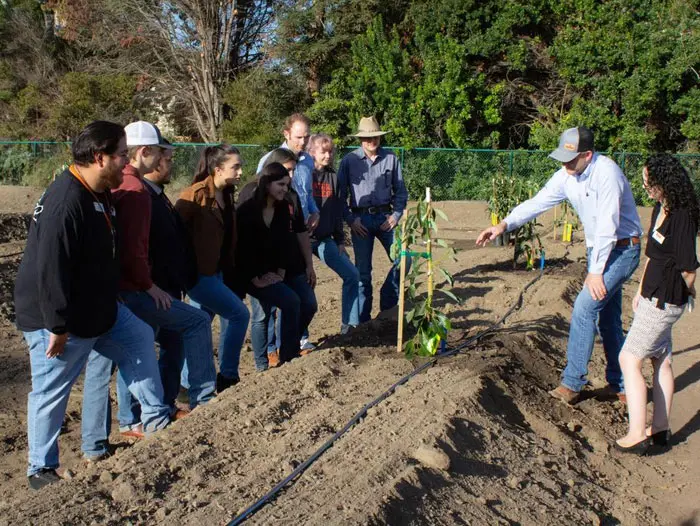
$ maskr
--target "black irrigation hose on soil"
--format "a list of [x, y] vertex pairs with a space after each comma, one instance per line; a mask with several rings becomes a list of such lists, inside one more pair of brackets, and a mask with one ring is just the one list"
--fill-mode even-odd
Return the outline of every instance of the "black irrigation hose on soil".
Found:
[[20, 251], [20, 252], [8, 254], [0, 254], [0, 258], [6, 258], [15, 257], [23, 254], [24, 252], [25, 251]]
[[546, 272], [542, 265], [537, 276], [527, 283], [520, 293], [517, 300], [501, 318], [482, 331], [463, 342], [456, 347], [443, 351], [427, 362], [401, 378], [379, 396], [360, 409], [344, 427], [336, 433], [305, 461], [301, 464], [289, 475], [275, 486], [265, 495], [252, 505], [246, 509], [231, 521], [227, 526], [237, 526], [245, 521], [274, 499], [284, 488], [302, 474], [331, 447], [340, 438], [352, 427], [365, 417], [369, 409], [377, 405], [394, 393], [396, 388], [406, 383], [414, 376], [436, 364], [439, 359], [453, 356], [461, 352], [485, 336], [496, 331], [497, 327], [503, 324], [510, 315], [522, 306], [524, 296], [527, 290], [543, 277]]

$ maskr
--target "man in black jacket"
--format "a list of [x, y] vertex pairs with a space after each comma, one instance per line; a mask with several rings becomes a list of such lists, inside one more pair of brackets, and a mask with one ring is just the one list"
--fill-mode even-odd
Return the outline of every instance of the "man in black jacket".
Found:
[[98, 120], [87, 126], [72, 144], [74, 163], [50, 185], [36, 206], [15, 288], [17, 324], [29, 346], [32, 378], [32, 388], [28, 402], [29, 486], [36, 490], [59, 479], [55, 471], [59, 463], [58, 440], [71, 388], [93, 350], [118, 363], [130, 390], [141, 404], [143, 424], [147, 432], [155, 432], [170, 423], [170, 410], [163, 402], [163, 393], [154, 352], [153, 330], [117, 301], [119, 270], [115, 224], [116, 218], [109, 191], [120, 184], [127, 151], [124, 130], [120, 125]]

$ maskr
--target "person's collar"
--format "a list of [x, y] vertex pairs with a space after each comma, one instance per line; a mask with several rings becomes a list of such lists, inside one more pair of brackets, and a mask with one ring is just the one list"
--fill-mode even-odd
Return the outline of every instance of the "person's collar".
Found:
[[[297, 155], [298, 162], [305, 160], [308, 154], [305, 150], [303, 150], [298, 153], [295, 153], [296, 157]], [[294, 152], [288, 145], [286, 141], [281, 144], [280, 147], [288, 150]]]
[[126, 176], [130, 176], [135, 177], [139, 179], [143, 179], [142, 178], [138, 171], [134, 166], [130, 164], [126, 164], [124, 168], [123, 169], [123, 175]]
[[588, 178], [591, 174], [599, 154], [595, 152], [594, 151], [591, 161], [584, 171], [580, 174], [577, 176], [579, 180], [584, 180]]
[[212, 175], [208, 175], [207, 178], [202, 181], [205, 190], [208, 198], [215, 199], [216, 192], [216, 188], [214, 184], [214, 179]]
[[144, 177], [144, 182], [147, 183], [150, 188], [152, 188], [156, 195], [160, 195], [163, 191], [163, 189], [161, 186], [154, 182], [149, 180], [149, 179]]
[[[377, 151], [376, 157], [375, 157], [374, 161], [381, 159], [385, 156], [386, 153], [383, 147], [380, 146]], [[358, 156], [362, 159], [367, 159], [369, 158], [366, 153], [362, 147], [358, 148]]]

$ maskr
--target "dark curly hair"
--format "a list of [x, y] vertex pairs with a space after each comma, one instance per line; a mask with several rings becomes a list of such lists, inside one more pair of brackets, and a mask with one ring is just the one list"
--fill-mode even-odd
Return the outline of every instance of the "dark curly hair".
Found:
[[667, 153], [651, 155], [646, 161], [644, 165], [647, 169], [649, 186], [660, 186], [665, 198], [665, 207], [668, 212], [684, 208], [688, 210], [692, 219], [697, 227], [700, 214], [696, 192], [688, 173], [677, 158]]

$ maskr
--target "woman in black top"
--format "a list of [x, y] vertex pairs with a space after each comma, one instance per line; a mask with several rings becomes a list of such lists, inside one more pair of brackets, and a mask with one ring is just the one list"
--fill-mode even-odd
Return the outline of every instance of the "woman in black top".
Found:
[[[658, 202], [654, 208], [645, 252], [648, 257], [641, 282], [633, 304], [635, 316], [619, 358], [626, 390], [629, 419], [629, 432], [616, 442], [617, 449], [644, 455], [651, 444], [667, 446], [670, 438], [669, 419], [674, 388], [673, 372], [671, 366], [672, 326], [680, 318], [685, 306], [695, 298], [695, 278], [697, 266], [696, 245], [699, 212], [697, 198], [690, 178], [678, 160], [667, 154], [659, 154], [648, 159], [643, 170], [644, 186], [650, 198]], [[646, 384], [641, 370], [644, 358], [651, 358], [654, 368], [653, 394], [654, 408], [651, 426], [646, 428]]]
[[[305, 261], [300, 252], [297, 234], [306, 232], [306, 226], [299, 206], [294, 206], [287, 198], [291, 180], [287, 169], [279, 163], [271, 163], [263, 169], [253, 197], [239, 205], [237, 212], [238, 242], [236, 247], [237, 275], [240, 291], [251, 295], [259, 301], [264, 311], [268, 313], [273, 305], [282, 311], [281, 326], [281, 340], [279, 358], [281, 362], [288, 361], [299, 355], [300, 331], [309, 324], [317, 309], [317, 305], [313, 290], [307, 279]], [[257, 370], [264, 370], [268, 367], [267, 346], [267, 320], [254, 317], [251, 326], [251, 337]]]

